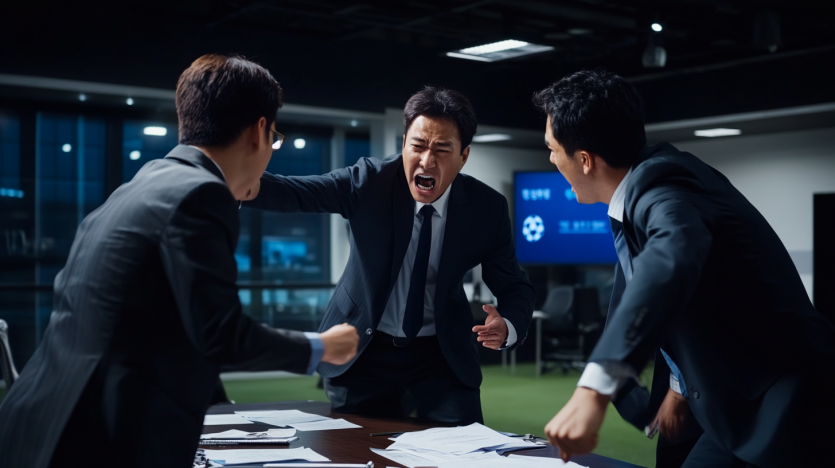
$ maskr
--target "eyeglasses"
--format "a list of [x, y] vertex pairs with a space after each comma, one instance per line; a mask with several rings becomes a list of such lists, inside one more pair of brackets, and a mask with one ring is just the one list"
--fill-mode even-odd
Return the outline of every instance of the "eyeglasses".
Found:
[[284, 139], [285, 141], [285, 136], [282, 134], [274, 130], [270, 129], [270, 132], [274, 134], [275, 135], [275, 139], [272, 145], [272, 149], [274, 150], [278, 150], [282, 146]]

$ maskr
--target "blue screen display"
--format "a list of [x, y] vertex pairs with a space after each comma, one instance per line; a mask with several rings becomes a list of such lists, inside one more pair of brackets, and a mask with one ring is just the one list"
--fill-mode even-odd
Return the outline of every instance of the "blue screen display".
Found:
[[578, 203], [569, 183], [559, 172], [519, 172], [515, 174], [515, 215], [514, 232], [517, 257], [520, 263], [535, 264], [613, 264], [618, 261], [607, 212], [608, 206], [602, 203], [591, 205]]

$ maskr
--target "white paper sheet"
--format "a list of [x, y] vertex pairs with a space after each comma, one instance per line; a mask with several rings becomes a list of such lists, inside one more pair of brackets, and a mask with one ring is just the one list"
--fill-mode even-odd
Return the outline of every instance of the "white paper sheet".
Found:
[[332, 419], [327, 417], [319, 415], [306, 413], [296, 410], [278, 410], [274, 411], [244, 411], [235, 413], [253, 422], [258, 422], [281, 427], [291, 426], [297, 423], [303, 423], [327, 420]]
[[344, 429], [361, 428], [361, 426], [354, 424], [343, 419], [327, 419], [329, 420], [301, 423], [293, 423], [292, 425], [296, 430], [303, 431], [316, 431], [327, 430]]
[[222, 425], [245, 424], [252, 424], [252, 422], [238, 415], [234, 414], [214, 414], [210, 415], [205, 415], [204, 420], [204, 425]]
[[390, 446], [389, 450], [398, 450], [404, 448], [422, 448], [450, 454], [462, 454], [484, 449], [495, 447], [509, 448], [517, 446], [526, 448], [530, 448], [531, 444], [522, 440], [503, 435], [478, 423], [474, 423], [468, 426], [436, 429], [416, 432], [405, 433], [397, 438], [395, 443]]
[[371, 448], [371, 451], [381, 456], [389, 459], [395, 462], [406, 466], [410, 468], [414, 468], [420, 466], [434, 466], [437, 464], [430, 460], [409, 452], [393, 450], [386, 450]]
[[294, 436], [296, 431], [297, 430], [291, 428], [289, 429], [271, 429], [267, 431], [259, 432], [248, 432], [234, 429], [217, 433], [203, 434], [199, 437], [202, 439], [244, 439], [287, 438]]
[[296, 460], [303, 460], [311, 462], [329, 462], [329, 459], [317, 453], [309, 448], [302, 447], [293, 449], [242, 449], [216, 450], [206, 449], [205, 454], [210, 460], [227, 465], [250, 463], [261, 463]]

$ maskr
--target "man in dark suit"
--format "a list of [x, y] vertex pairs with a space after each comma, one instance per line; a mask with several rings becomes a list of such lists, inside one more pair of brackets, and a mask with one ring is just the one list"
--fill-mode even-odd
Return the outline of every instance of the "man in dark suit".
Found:
[[[608, 402], [627, 387], [654, 354], [657, 367], [669, 372], [668, 378], [655, 377], [662, 391], [650, 398], [677, 398], [670, 393], [681, 394], [704, 432], [685, 461], [684, 467], [791, 466], [822, 466], [828, 462], [833, 416], [829, 383], [835, 381], [835, 327], [813, 307], [789, 254], [767, 221], [723, 175], [693, 156], [665, 143], [646, 147], [641, 100], [633, 86], [619, 76], [600, 71], [574, 73], [540, 92], [535, 100], [548, 116], [546, 138], [552, 160], [571, 184], [580, 203], [607, 202], [625, 287], [571, 399], [546, 427], [546, 433], [565, 458], [593, 450]], [[667, 420], [661, 427], [672, 427], [676, 422]]]
[[65, 267], [56, 277], [54, 309], [43, 341], [0, 406], [0, 464], [3, 468], [62, 466], [159, 466], [184, 467], [192, 464], [207, 407], [211, 404], [220, 370], [285, 370], [309, 374], [320, 361], [341, 364], [354, 357], [358, 338], [353, 327], [342, 324], [320, 335], [266, 328], [243, 315], [237, 292], [234, 252], [238, 234], [238, 201], [258, 179], [268, 163], [274, 146], [274, 119], [281, 102], [281, 89], [268, 71], [241, 58], [209, 55], [197, 59], [179, 80], [176, 97], [181, 143], [164, 159], [150, 162], [81, 223]]
[[[344, 365], [322, 364], [318, 368], [335, 411], [394, 417], [413, 415], [423, 418], [461, 424], [483, 421], [478, 390], [481, 382], [477, 342], [494, 349], [517, 346], [525, 339], [533, 309], [534, 289], [516, 262], [506, 198], [482, 183], [459, 172], [469, 158], [469, 145], [478, 125], [472, 108], [467, 98], [451, 90], [427, 88], [411, 97], [405, 108], [403, 154], [387, 160], [362, 159], [355, 165], [320, 176], [290, 177], [265, 174], [250, 206], [273, 211], [338, 213], [349, 220], [352, 232], [350, 256], [320, 329], [347, 321], [360, 331], [358, 359]], [[486, 325], [476, 327], [462, 284], [464, 274], [481, 263], [484, 281], [498, 299], [498, 308], [484, 306]]]

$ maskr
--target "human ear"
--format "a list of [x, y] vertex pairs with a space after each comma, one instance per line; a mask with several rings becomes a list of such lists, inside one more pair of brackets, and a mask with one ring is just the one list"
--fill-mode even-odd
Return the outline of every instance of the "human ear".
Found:
[[462, 161], [461, 168], [465, 165], [468, 160], [469, 155], [470, 151], [470, 146], [469, 146], [465, 148], [461, 154], [462, 156]]
[[591, 173], [594, 169], [595, 165], [595, 161], [591, 154], [585, 151], [579, 151], [575, 154], [575, 158], [579, 158], [580, 162], [582, 165], [584, 174], [587, 175]]
[[263, 144], [270, 144], [270, 136], [266, 126], [267, 125], [265, 117], [261, 117], [256, 123], [252, 125], [250, 129], [253, 146], [256, 149], [260, 149]]

